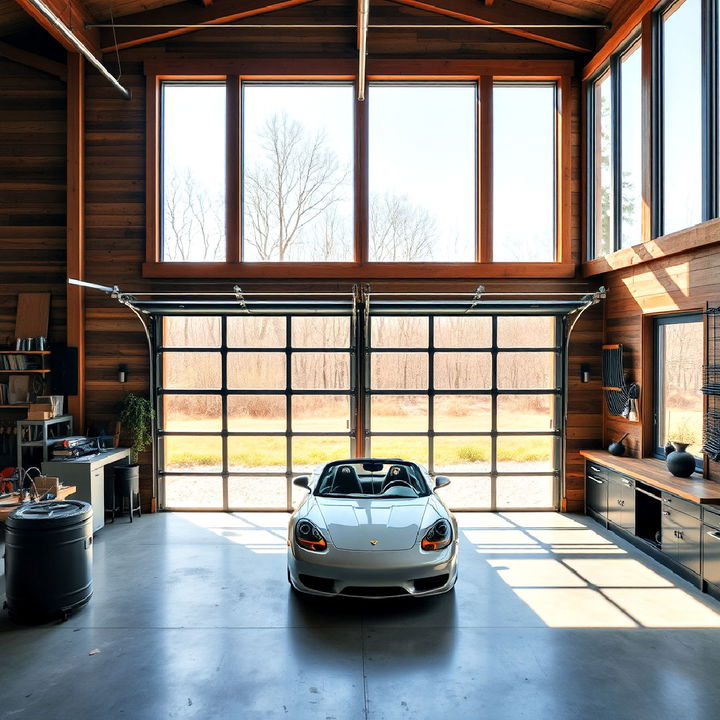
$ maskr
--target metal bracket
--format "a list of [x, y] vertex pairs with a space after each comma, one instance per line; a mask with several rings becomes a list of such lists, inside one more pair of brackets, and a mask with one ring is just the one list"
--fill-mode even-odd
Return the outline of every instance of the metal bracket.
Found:
[[242, 310], [249, 314], [249, 310], [246, 303], [245, 299], [243, 295], [242, 288], [238, 285], [234, 285], [233, 290], [235, 297], [239, 305]]
[[470, 312], [479, 304], [482, 299], [482, 297], [486, 290], [484, 285], [479, 285], [476, 289], [472, 299], [470, 307], [466, 310], [466, 314]]

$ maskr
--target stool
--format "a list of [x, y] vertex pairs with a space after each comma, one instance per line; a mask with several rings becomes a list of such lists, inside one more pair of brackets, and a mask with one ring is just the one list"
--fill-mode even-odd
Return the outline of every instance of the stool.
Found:
[[[116, 501], [119, 505], [120, 512], [124, 512], [126, 503], [129, 511], [130, 518], [130, 522], [133, 522], [133, 515], [137, 510], [139, 518], [142, 516], [139, 491], [139, 467], [136, 465], [128, 466], [117, 466], [114, 471], [114, 486]], [[137, 498], [137, 505], [134, 504]]]

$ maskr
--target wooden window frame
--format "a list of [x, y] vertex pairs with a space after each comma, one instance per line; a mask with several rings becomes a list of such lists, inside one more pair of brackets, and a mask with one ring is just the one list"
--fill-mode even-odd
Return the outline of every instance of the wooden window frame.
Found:
[[[571, 214], [572, 145], [571, 80], [574, 70], [572, 61], [495, 61], [367, 60], [367, 81], [464, 81], [478, 84], [477, 205], [477, 258], [475, 262], [368, 262], [368, 103], [355, 100], [355, 173], [355, 260], [350, 262], [247, 262], [242, 260], [241, 211], [241, 120], [240, 95], [243, 81], [332, 81], [357, 82], [354, 60], [230, 60], [208, 61], [180, 60], [146, 62], [146, 216], [147, 242], [143, 276], [157, 278], [377, 279], [388, 278], [566, 278], [575, 276], [576, 266], [572, 259]], [[161, 147], [161, 90], [163, 81], [226, 81], [227, 180], [226, 262], [166, 262], [161, 260]], [[555, 261], [534, 263], [492, 262], [492, 94], [493, 82], [556, 83], [556, 236]]]

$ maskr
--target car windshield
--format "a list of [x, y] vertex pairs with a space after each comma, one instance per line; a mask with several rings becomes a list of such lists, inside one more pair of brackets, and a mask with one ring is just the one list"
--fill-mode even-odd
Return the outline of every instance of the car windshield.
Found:
[[429, 495], [430, 491], [423, 473], [417, 465], [410, 462], [392, 459], [354, 459], [330, 463], [325, 466], [317, 482], [315, 495], [329, 497], [349, 497], [415, 498]]

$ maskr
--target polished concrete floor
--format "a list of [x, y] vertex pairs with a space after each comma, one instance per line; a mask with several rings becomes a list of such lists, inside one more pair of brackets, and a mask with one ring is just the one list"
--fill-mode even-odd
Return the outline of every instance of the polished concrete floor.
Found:
[[65, 623], [33, 627], [17, 627], [3, 614], [0, 620], [0, 718], [42, 720], [129, 718], [263, 719], [282, 718], [328, 720], [428, 718], [547, 719], [709, 720], [720, 717], [720, 605], [584, 517], [547, 513], [459, 514], [462, 531], [460, 579], [454, 592], [437, 598], [376, 603], [299, 598], [289, 591], [285, 578], [285, 514], [162, 514], [111, 524], [96, 536], [94, 567], [95, 593], [90, 604]]

